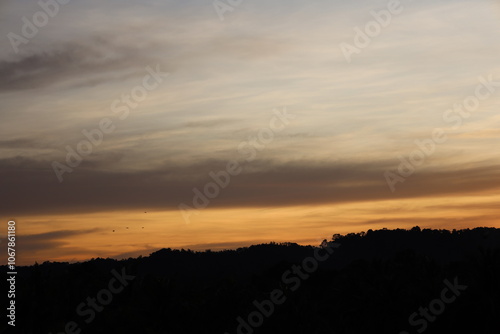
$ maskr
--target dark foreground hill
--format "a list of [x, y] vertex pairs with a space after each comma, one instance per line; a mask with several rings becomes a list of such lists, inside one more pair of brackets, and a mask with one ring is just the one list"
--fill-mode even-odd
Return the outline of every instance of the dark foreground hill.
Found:
[[[410, 230], [382, 230], [337, 236], [317, 247], [273, 243], [219, 252], [162, 249], [148, 256], [125, 260], [95, 259], [81, 263], [50, 263], [18, 268], [16, 293], [16, 333], [246, 333], [396, 333], [500, 333], [500, 230], [491, 228], [454, 231], [420, 229], [416, 227]], [[0, 326], [2, 333], [7, 327], [5, 317]], [[7, 291], [6, 281], [2, 279], [2, 291]]]

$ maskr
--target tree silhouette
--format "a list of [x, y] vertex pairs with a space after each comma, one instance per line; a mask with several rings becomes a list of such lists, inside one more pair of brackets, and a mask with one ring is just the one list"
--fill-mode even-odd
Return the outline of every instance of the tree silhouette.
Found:
[[[500, 229], [480, 228], [454, 231], [421, 229], [417, 226], [409, 230], [370, 230], [366, 232], [333, 235], [330, 241], [324, 240], [322, 246], [334, 242], [342, 245], [301, 283], [300, 289], [294, 291], [282, 279], [283, 273], [318, 251], [317, 247], [298, 245], [294, 243], [272, 243], [240, 248], [235, 250], [197, 252], [190, 250], [161, 249], [147, 256], [119, 261], [99, 258], [79, 263], [66, 263], [48, 262], [18, 269], [17, 293], [18, 316], [16, 330], [20, 333], [61, 333], [68, 322], [75, 321], [84, 333], [237, 333], [238, 317], [245, 318], [256, 310], [254, 301], [262, 301], [269, 298], [271, 291], [281, 288], [286, 299], [259, 327], [252, 329], [256, 333], [399, 333], [404, 330], [414, 334], [418, 331], [408, 323], [409, 316], [440, 296], [446, 279], [452, 281], [456, 276], [468, 289], [451, 304], [446, 305], [445, 311], [429, 324], [426, 333], [498, 333], [500, 309]], [[88, 323], [76, 311], [78, 305], [108, 287], [113, 269], [119, 271], [123, 268], [136, 278], [122, 291], [113, 296], [113, 300]], [[4, 321], [0, 328], [4, 332], [7, 328]], [[7, 289], [5, 279], [1, 289]]]

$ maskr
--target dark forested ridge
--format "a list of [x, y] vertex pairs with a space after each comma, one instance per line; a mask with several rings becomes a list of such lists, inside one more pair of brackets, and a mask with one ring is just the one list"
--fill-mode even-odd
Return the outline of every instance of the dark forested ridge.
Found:
[[[422, 229], [416, 227], [410, 230], [381, 230], [337, 236], [317, 247], [272, 243], [218, 252], [162, 249], [147, 256], [125, 260], [95, 259], [81, 263], [45, 263], [27, 267], [19, 267], [16, 285], [16, 333], [308, 333], [500, 333], [500, 229], [480, 228], [455, 231]], [[5, 319], [1, 325], [2, 333], [7, 327]]]

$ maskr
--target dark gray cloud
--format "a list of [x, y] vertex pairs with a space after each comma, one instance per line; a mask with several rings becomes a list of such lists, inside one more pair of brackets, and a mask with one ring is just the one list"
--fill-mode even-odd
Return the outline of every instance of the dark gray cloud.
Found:
[[[14, 60], [0, 60], [0, 92], [19, 91], [40, 88], [62, 83], [66, 87], [91, 87], [110, 81], [119, 82], [128, 78], [143, 75], [146, 66], [151, 66], [168, 61], [168, 66], [162, 65], [162, 71], [170, 72], [185, 64], [189, 64], [189, 68], [197, 66], [211, 58], [221, 58], [254, 59], [273, 56], [286, 50], [286, 43], [279, 43], [275, 40], [262, 35], [258, 36], [230, 36], [209, 38], [199, 41], [194, 45], [181, 41], [160, 42], [152, 38], [137, 44], [133, 37], [122, 39], [116, 38], [116, 31], [111, 30], [98, 35], [89, 35], [71, 42], [66, 42], [59, 44], [47, 44], [28, 53], [21, 54]], [[132, 29], [141, 31], [146, 28], [142, 25], [138, 27], [125, 27], [122, 29]], [[153, 55], [161, 49], [161, 56]]]
[[116, 44], [114, 37], [98, 36], [77, 42], [65, 43], [61, 45], [49, 46], [29, 55], [25, 55], [14, 61], [0, 60], [0, 92], [34, 89], [48, 86], [67, 81], [72, 86], [93, 86], [103, 82], [122, 80], [126, 78], [144, 73], [144, 68], [152, 62], [148, 54], [131, 45]]
[[[64, 252], [66, 255], [73, 254], [80, 254], [87, 250], [71, 245], [68, 249], [67, 246], [71, 243], [68, 238], [82, 235], [95, 233], [102, 230], [98, 228], [92, 228], [94, 229], [76, 230], [61, 230], [44, 233], [34, 234], [22, 234], [22, 237], [18, 237], [16, 243], [17, 254], [22, 257], [33, 256], [41, 252], [50, 250], [52, 251], [62, 247], [64, 247]], [[4, 260], [6, 255], [2, 254], [0, 260]], [[21, 230], [17, 230], [18, 234], [23, 232]]]
[[[262, 207], [386, 200], [421, 197], [470, 195], [500, 187], [500, 172], [497, 166], [470, 168], [452, 168], [436, 171], [426, 170], [418, 171], [404, 183], [399, 183], [395, 194], [390, 191], [383, 176], [385, 170], [393, 165], [384, 162], [346, 163], [320, 163], [312, 161], [279, 162], [268, 160], [251, 163], [241, 175], [233, 176], [227, 188], [221, 190], [219, 196], [210, 201], [209, 207]], [[63, 183], [59, 183], [48, 161], [36, 161], [24, 158], [0, 159], [0, 210], [7, 215], [45, 213], [70, 213], [143, 208], [159, 210], [177, 209], [180, 202], [192, 206], [193, 188], [203, 189], [204, 185], [212, 181], [208, 175], [209, 171], [217, 172], [224, 169], [227, 162], [214, 159], [190, 165], [173, 162], [169, 162], [154, 170], [133, 172], [115, 172], [107, 170], [99, 170], [83, 164], [73, 172], [65, 174]]]

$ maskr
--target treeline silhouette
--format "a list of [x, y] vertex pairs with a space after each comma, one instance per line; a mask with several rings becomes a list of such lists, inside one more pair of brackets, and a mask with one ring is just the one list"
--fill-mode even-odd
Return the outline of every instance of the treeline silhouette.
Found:
[[[79, 263], [46, 263], [17, 268], [16, 299], [17, 313], [15, 333], [227, 333], [385, 333], [481, 333], [500, 334], [500, 229], [480, 228], [451, 231], [414, 228], [410, 230], [378, 230], [344, 235], [334, 234], [331, 240], [325, 240], [323, 246], [341, 245], [306, 278], [295, 291], [283, 281], [283, 274], [320, 251], [327, 255], [325, 249], [288, 243], [262, 244], [233, 250], [196, 252], [189, 250], [162, 249], [147, 256], [120, 260], [98, 258]], [[409, 323], [410, 316], [422, 307], [427, 309], [433, 300], [441, 298], [446, 280], [452, 283], [456, 280], [467, 287], [432, 320], [420, 320], [419, 325]], [[133, 276], [119, 292], [113, 292], [111, 301], [95, 312], [91, 320], [90, 311], [81, 316], [77, 310], [78, 306], [97, 296], [102, 289], [110, 289], [110, 281], [114, 276], [113, 271]], [[258, 327], [248, 326], [248, 315], [257, 310], [255, 303], [270, 299], [271, 292], [276, 289], [283, 290], [284, 302], [273, 309]], [[1, 325], [2, 333], [7, 327], [5, 317]], [[6, 281], [2, 280], [2, 291], [7, 291]], [[119, 281], [114, 280], [114, 289], [118, 291]], [[247, 324], [241, 327], [242, 318]]]

